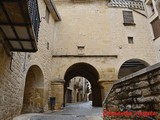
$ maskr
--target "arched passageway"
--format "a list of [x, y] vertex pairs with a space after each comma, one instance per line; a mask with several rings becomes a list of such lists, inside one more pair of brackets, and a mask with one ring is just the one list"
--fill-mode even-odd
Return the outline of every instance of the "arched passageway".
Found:
[[71, 79], [75, 77], [80, 76], [85, 78], [90, 82], [92, 90], [92, 105], [95, 106], [102, 106], [101, 90], [99, 84], [98, 85], [99, 75], [97, 71], [92, 65], [85, 63], [77, 63], [73, 65], [68, 68], [65, 74], [64, 81], [65, 79], [64, 94], [64, 105], [65, 103], [65, 95], [67, 87]]
[[27, 73], [25, 86], [24, 93], [23, 104], [22, 113], [26, 113], [41, 112], [43, 111], [43, 104], [44, 88], [44, 81], [43, 74], [41, 70], [38, 66], [35, 65], [30, 67]]
[[121, 65], [118, 76], [119, 79], [127, 75], [131, 74], [144, 68], [150, 65], [146, 62], [142, 60], [138, 59], [131, 59], [129, 60], [128, 60]]

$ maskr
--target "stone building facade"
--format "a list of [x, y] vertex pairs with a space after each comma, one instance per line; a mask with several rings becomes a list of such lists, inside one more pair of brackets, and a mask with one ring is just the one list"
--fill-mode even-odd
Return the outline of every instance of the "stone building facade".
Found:
[[160, 40], [159, 36], [160, 36], [159, 32], [160, 30], [159, 28], [160, 24], [159, 26], [160, 21], [159, 18], [160, 20], [159, 15], [160, 10], [159, 7], [159, 0], [153, 1], [155, 0], [149, 0], [145, 1], [147, 13], [147, 17], [149, 24], [150, 29], [152, 38], [152, 40], [156, 54], [156, 58], [159, 63], [160, 57], [159, 47], [160, 43], [159, 40]]
[[[5, 44], [1, 44], [0, 49], [0, 112], [0, 119], [3, 120], [11, 120], [12, 118], [25, 112], [41, 112], [49, 109], [48, 107], [48, 103], [50, 87], [50, 82], [52, 79], [52, 66], [51, 68], [53, 58], [52, 57], [52, 50], [55, 26], [57, 19], [51, 13], [49, 18], [49, 23], [47, 23], [46, 19], [44, 19], [46, 15], [46, 6], [49, 7], [49, 4], [46, 4], [46, 1], [42, 1], [38, 1], [38, 4], [41, 21], [40, 25], [38, 41], [37, 45], [39, 50], [35, 53], [25, 52], [13, 52], [13, 55], [9, 55], [6, 48]], [[30, 108], [25, 108], [25, 106], [32, 107]], [[47, 48], [47, 44], [49, 44], [49, 48]], [[50, 11], [50, 13], [54, 12]], [[29, 111], [26, 110], [31, 110]]]
[[[132, 69], [128, 70], [127, 66], [130, 66], [130, 63], [133, 63], [130, 68], [135, 66], [133, 64], [143, 64], [144, 66], [148, 66], [153, 64], [157, 62], [155, 53], [152, 41], [152, 35], [149, 27], [148, 20], [146, 16], [145, 6], [143, 4], [143, 8], [139, 9], [135, 9], [124, 7], [115, 7], [110, 5], [110, 2], [102, 1], [83, 1], [79, 2], [73, 1], [64, 0], [60, 1], [55, 1], [58, 10], [63, 20], [57, 24], [57, 28], [54, 47], [53, 56], [55, 60], [53, 65], [55, 69], [53, 71], [55, 75], [61, 79], [65, 79], [66, 83], [73, 77], [80, 76], [87, 78], [90, 82], [93, 90], [101, 90], [97, 93], [93, 91], [93, 105], [98, 106], [97, 101], [94, 102], [94, 97], [101, 94], [102, 98], [103, 99], [107, 90], [112, 83], [114, 81], [118, 79], [118, 76], [123, 76], [124, 72], [129, 71], [128, 74], [137, 71]], [[133, 16], [133, 23], [129, 24], [125, 24], [123, 11], [130, 12]], [[93, 80], [94, 77], [97, 80]], [[76, 73], [73, 71], [77, 71]], [[87, 73], [91, 73], [90, 75]]]
[[[86, 1], [68, 0], [55, 0], [55, 6], [52, 0], [38, 0], [39, 13], [40, 17], [40, 25], [37, 45], [38, 51], [34, 53], [28, 52], [18, 52], [14, 51], [11, 55], [6, 45], [5, 40], [2, 34], [0, 34], [0, 119], [5, 120], [9, 120], [22, 113], [35, 112], [42, 112], [50, 109], [49, 103], [50, 101], [50, 97], [56, 97], [56, 102], [55, 109], [61, 109], [65, 103], [64, 93], [68, 83], [73, 77], [79, 76], [84, 77], [91, 83], [92, 89], [93, 106], [101, 106], [103, 100], [106, 92], [110, 87], [114, 81], [118, 79], [118, 76], [124, 76], [124, 70], [129, 70], [128, 74], [138, 70], [137, 68], [143, 68], [158, 62], [158, 54], [153, 46], [153, 35], [151, 31], [151, 27], [146, 16], [147, 12], [144, 5], [142, 8], [131, 9], [126, 7], [115, 7], [108, 2], [103, 0]], [[132, 16], [133, 15], [132, 24], [124, 24], [125, 12]], [[4, 28], [0, 22], [0, 29]], [[159, 43], [154, 43], [155, 47]], [[14, 29], [14, 25], [10, 26]], [[127, 69], [131, 67], [135, 69]]]

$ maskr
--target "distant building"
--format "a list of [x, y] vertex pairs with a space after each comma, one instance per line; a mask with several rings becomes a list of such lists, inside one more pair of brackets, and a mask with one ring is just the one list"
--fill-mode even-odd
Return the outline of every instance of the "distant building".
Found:
[[66, 103], [71, 103], [84, 102], [89, 101], [89, 95], [91, 92], [91, 86], [89, 82], [85, 78], [81, 77], [76, 77], [72, 79], [71, 79], [66, 91]]

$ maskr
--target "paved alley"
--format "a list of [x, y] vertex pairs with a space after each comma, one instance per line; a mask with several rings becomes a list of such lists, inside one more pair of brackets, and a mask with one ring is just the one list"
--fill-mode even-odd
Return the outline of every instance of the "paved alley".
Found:
[[63, 111], [55, 111], [49, 112], [42, 114], [25, 114], [18, 117], [13, 120], [30, 120], [28, 119], [33, 120], [102, 120], [102, 108], [100, 107], [92, 107], [92, 102], [86, 102], [84, 103], [68, 104], [66, 106]]

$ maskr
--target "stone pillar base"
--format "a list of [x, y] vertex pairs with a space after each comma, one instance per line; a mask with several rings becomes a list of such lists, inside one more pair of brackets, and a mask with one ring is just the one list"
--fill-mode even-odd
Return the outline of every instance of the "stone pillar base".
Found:
[[64, 83], [65, 81], [60, 79], [58, 80], [54, 80], [56, 81], [51, 82], [51, 97], [55, 97], [55, 103], [54, 110], [61, 110], [63, 107], [64, 91]]
[[99, 84], [101, 88], [101, 90], [102, 102], [105, 98], [105, 97], [109, 91], [112, 86], [114, 81], [113, 80], [111, 81], [108, 80], [104, 81], [106, 80], [101, 81], [103, 80], [99, 81]]

